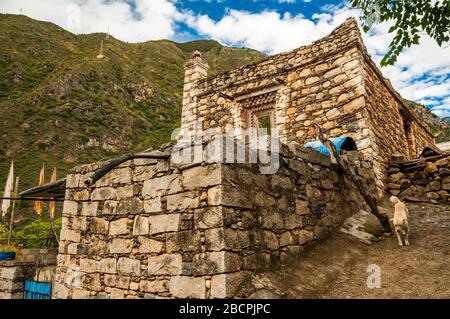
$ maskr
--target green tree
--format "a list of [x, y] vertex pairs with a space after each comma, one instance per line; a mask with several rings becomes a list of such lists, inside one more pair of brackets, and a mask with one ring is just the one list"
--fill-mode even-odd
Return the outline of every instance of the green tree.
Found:
[[389, 50], [383, 58], [380, 66], [393, 65], [404, 48], [419, 44], [420, 38], [425, 34], [431, 37], [440, 46], [446, 45], [450, 38], [450, 0], [350, 0], [351, 5], [362, 10], [361, 20], [363, 24], [364, 31], [368, 32], [374, 24], [389, 21], [393, 21], [393, 26], [389, 29], [389, 33], [395, 33], [395, 37], [390, 44]]
[[[1, 220], [0, 223], [0, 240], [3, 239], [7, 238], [9, 232], [7, 227], [6, 224], [4, 224]], [[0, 243], [1, 245], [1, 241]]]
[[[45, 241], [37, 238], [47, 238], [52, 236], [51, 225], [51, 221], [45, 221], [41, 219], [37, 219], [25, 225], [20, 229], [13, 231], [13, 238], [23, 238], [28, 240], [21, 242], [24, 248], [40, 248], [44, 247]], [[55, 219], [53, 226], [57, 235], [59, 235], [61, 228], [62, 218], [60, 217]]]

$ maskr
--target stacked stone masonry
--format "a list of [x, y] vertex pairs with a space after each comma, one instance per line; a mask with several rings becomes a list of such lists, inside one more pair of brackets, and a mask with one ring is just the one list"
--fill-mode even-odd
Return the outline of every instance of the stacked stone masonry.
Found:
[[410, 201], [427, 202], [437, 202], [450, 203], [450, 153], [439, 156], [433, 157], [411, 162], [392, 163], [389, 168], [389, 182], [388, 187], [390, 193]]
[[23, 249], [18, 255], [15, 260], [7, 261], [0, 261], [0, 299], [22, 299], [24, 292], [24, 284], [25, 280], [33, 280], [41, 282], [52, 282], [54, 272], [56, 264], [56, 259], [57, 251], [54, 249]]
[[355, 19], [349, 19], [329, 35], [311, 44], [286, 53], [273, 56], [259, 63], [248, 65], [212, 78], [207, 78], [208, 66], [197, 52], [194, 58], [187, 63], [183, 104], [182, 127], [187, 130], [217, 128], [221, 131], [253, 127], [255, 119], [259, 114], [270, 112], [272, 117], [272, 126], [277, 128], [283, 143], [294, 141], [302, 143], [317, 139], [317, 132], [312, 128], [314, 123], [322, 127], [327, 138], [346, 135], [354, 139], [359, 150], [374, 163], [374, 170], [377, 177], [377, 185], [380, 191], [386, 190], [386, 183], [388, 160], [391, 154], [399, 152], [409, 159], [416, 158], [425, 146], [434, 146], [434, 139], [430, 130], [404, 102], [388, 81], [382, 75], [370, 58], [364, 45]]
[[[298, 147], [290, 151], [284, 150], [279, 171], [272, 175], [261, 175], [256, 164], [203, 164], [184, 168], [168, 160], [131, 160], [110, 172], [89, 189], [84, 186], [84, 181], [104, 163], [76, 167], [68, 177], [56, 276], [53, 291], [54, 298], [224, 298], [246, 295], [251, 273], [256, 270], [276, 269], [291, 256], [301, 252], [304, 246], [324, 236], [347, 217], [361, 208], [361, 200], [354, 189], [346, 183], [327, 157], [315, 151]], [[370, 162], [364, 161], [360, 154], [348, 154], [356, 164], [358, 175], [367, 180], [374, 179]]]
[[31, 277], [33, 272], [33, 265], [29, 263], [23, 263], [12, 261], [0, 261], [0, 299], [23, 299], [24, 282], [27, 277]]

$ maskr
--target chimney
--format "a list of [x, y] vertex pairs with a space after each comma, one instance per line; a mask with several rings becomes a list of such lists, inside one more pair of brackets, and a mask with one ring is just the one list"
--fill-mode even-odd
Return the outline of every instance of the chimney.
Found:
[[183, 100], [182, 111], [182, 128], [190, 131], [194, 129], [196, 119], [195, 117], [197, 105], [197, 100], [196, 96], [200, 93], [197, 83], [200, 80], [206, 79], [207, 77], [209, 66], [203, 58], [199, 50], [195, 50], [192, 54], [192, 56], [187, 62], [184, 67], [185, 71], [184, 86]]

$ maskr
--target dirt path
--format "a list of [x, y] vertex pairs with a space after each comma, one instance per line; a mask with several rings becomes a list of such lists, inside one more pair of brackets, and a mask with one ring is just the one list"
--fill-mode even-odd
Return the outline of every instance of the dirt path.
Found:
[[[423, 204], [409, 204], [411, 229], [410, 246], [399, 246], [394, 236], [387, 238], [380, 242], [369, 245], [364, 244], [346, 234], [337, 232], [324, 242], [313, 247], [303, 255], [299, 259], [282, 270], [274, 273], [265, 273], [255, 276], [253, 283], [259, 290], [251, 297], [261, 298], [373, 298], [450, 298], [450, 206]], [[371, 263], [379, 266], [381, 270], [381, 288], [367, 289], [367, 279], [369, 275], [367, 268]]]

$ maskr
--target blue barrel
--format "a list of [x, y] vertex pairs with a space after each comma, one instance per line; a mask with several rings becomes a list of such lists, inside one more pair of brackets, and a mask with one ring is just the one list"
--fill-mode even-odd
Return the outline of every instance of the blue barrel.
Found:
[[24, 299], [50, 299], [51, 297], [51, 284], [46, 282], [39, 282], [30, 280], [26, 280], [24, 286]]
[[16, 255], [16, 253], [14, 252], [0, 252], [0, 261], [3, 260], [14, 260]]

